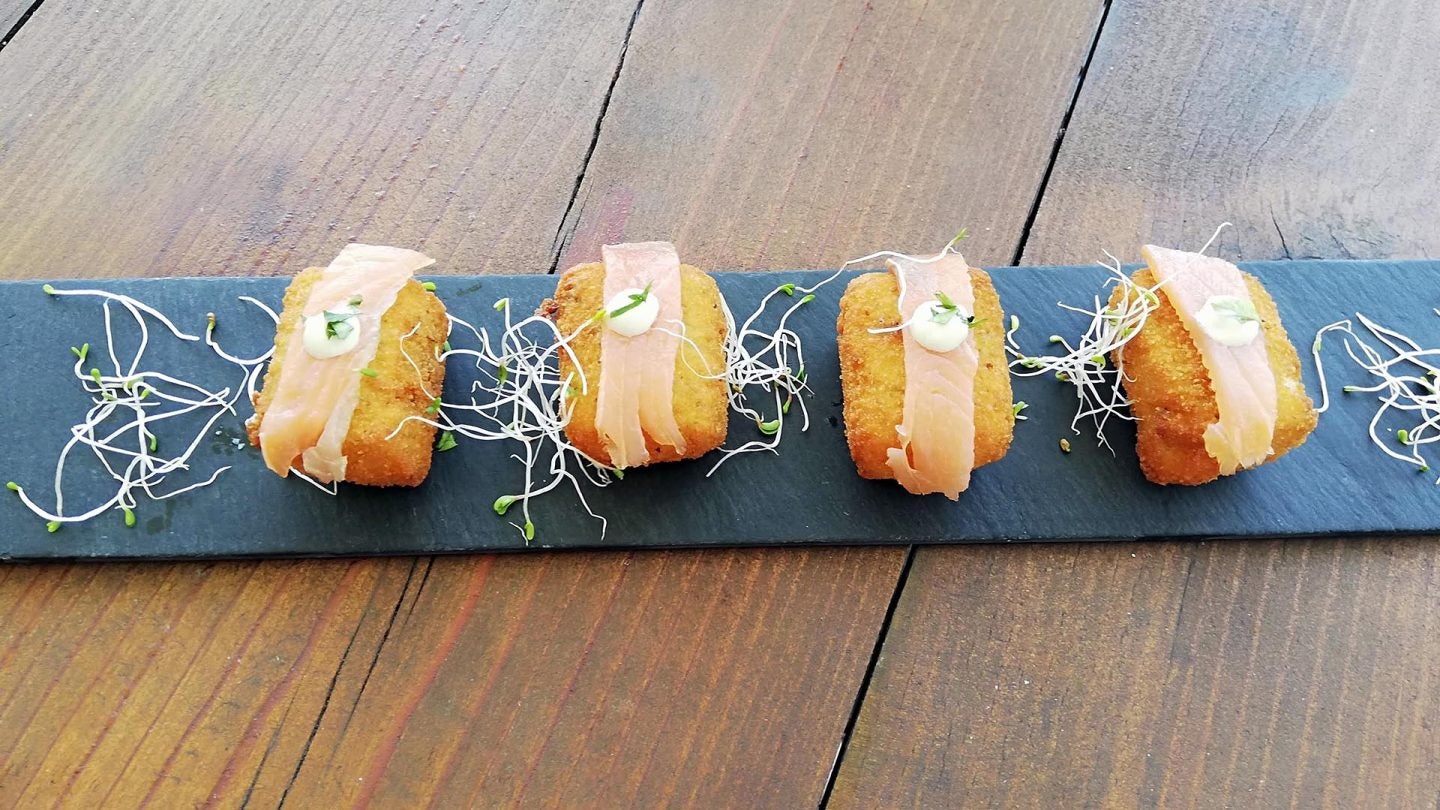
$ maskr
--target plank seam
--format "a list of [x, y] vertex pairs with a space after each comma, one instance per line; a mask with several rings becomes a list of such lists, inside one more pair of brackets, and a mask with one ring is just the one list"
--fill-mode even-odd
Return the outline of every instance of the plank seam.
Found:
[[548, 273], [555, 274], [562, 255], [574, 230], [571, 217], [592, 157], [597, 148], [603, 126], [613, 94], [625, 62], [632, 34], [644, 4], [644, 0], [638, 0], [627, 25], [615, 69], [597, 115], [591, 138], [573, 185], [572, 192], [563, 213], [552, 243], [553, 254]]
[[1085, 83], [1089, 69], [1097, 51], [1112, 5], [1112, 0], [1104, 0], [1100, 16], [1086, 56], [1078, 72], [1071, 100], [1063, 116], [1054, 140], [1049, 158], [1010, 262], [1011, 267], [1020, 264], [1061, 150], [1063, 142]]
[[0, 41], [0, 50], [7, 46], [30, 18], [41, 6], [44, 0], [35, 0], [20, 17], [4, 36]]
[[875, 640], [868, 663], [855, 697], [833, 761], [825, 782], [818, 806], [822, 810], [827, 807], [857, 722], [894, 616], [896, 612], [916, 554], [917, 547], [912, 545], [907, 548], [906, 557], [899, 574]]

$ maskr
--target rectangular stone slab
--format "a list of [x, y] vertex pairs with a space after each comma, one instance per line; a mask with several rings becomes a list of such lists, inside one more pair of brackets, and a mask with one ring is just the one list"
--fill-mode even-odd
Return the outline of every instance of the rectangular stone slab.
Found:
[[[780, 454], [737, 457], [706, 479], [715, 457], [635, 471], [607, 489], [588, 491], [591, 508], [610, 519], [605, 535], [569, 490], [538, 498], [531, 508], [537, 536], [528, 546], [511, 521], [523, 522], [516, 506], [502, 519], [490, 508], [496, 497], [519, 490], [523, 471], [509, 456], [518, 444], [467, 442], [436, 456], [430, 479], [414, 491], [343, 487], [335, 497], [269, 472], [245, 441], [242, 421], [250, 411], [223, 418], [192, 459], [194, 475], [166, 482], [175, 487], [204, 478], [219, 465], [232, 465], [213, 486], [158, 503], [140, 500], [135, 528], [126, 528], [118, 511], [51, 533], [9, 493], [0, 493], [0, 559], [214, 558], [445, 553], [534, 549], [955, 543], [1408, 534], [1440, 532], [1440, 492], [1434, 478], [1383, 455], [1366, 437], [1373, 397], [1338, 394], [1340, 385], [1365, 382], [1333, 342], [1329, 349], [1333, 405], [1307, 444], [1275, 463], [1196, 488], [1158, 487], [1143, 480], [1133, 453], [1133, 426], [1119, 421], [1109, 431], [1116, 454], [1097, 448], [1087, 427], [1077, 436], [1068, 429], [1075, 405], [1071, 388], [1050, 379], [1014, 379], [1015, 398], [1030, 403], [1007, 458], [979, 470], [960, 502], [908, 495], [895, 484], [857, 477], [844, 440], [835, 338], [838, 299], [853, 271], [839, 277], [790, 320], [803, 337], [811, 387], [811, 428], [802, 434], [793, 408]], [[47, 297], [38, 282], [0, 283], [1, 478], [20, 482], [34, 498], [49, 502], [56, 456], [89, 402], [71, 375], [70, 346], [90, 342], [89, 368], [105, 358], [101, 307], [96, 299]], [[1440, 261], [1241, 263], [1267, 285], [1304, 360], [1307, 388], [1319, 403], [1309, 348], [1318, 327], [1360, 311], [1428, 346], [1440, 346], [1440, 319], [1433, 310], [1440, 287]], [[218, 314], [217, 340], [242, 357], [262, 353], [274, 335], [269, 319], [236, 297], [249, 294], [278, 307], [285, 278], [204, 278], [53, 282], [61, 288], [93, 287], [136, 296], [200, 334], [208, 310]], [[1087, 305], [1101, 290], [1106, 272], [1097, 267], [1021, 267], [990, 270], [1006, 311], [1021, 317], [1020, 343], [1028, 352], [1045, 352], [1050, 333], [1076, 335], [1083, 318], [1057, 309], [1056, 301]], [[554, 290], [554, 276], [435, 277], [450, 312], [482, 326], [499, 323], [493, 302], [508, 296], [518, 312], [529, 312]], [[239, 384], [240, 373], [193, 345], [176, 341], [151, 324], [153, 366], [218, 387]], [[813, 284], [830, 272], [716, 273], [722, 292], [739, 318], [780, 283]], [[114, 490], [77, 468], [67, 492], [67, 513], [80, 513]], [[462, 396], [476, 371], [453, 358], [446, 399]], [[730, 425], [730, 446], [760, 437], [753, 424], [736, 419]], [[1061, 454], [1059, 439], [1069, 438], [1074, 452]]]

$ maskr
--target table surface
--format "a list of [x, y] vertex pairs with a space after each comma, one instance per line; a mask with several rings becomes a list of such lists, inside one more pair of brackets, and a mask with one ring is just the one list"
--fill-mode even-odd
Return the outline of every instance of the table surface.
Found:
[[[926, 251], [968, 226], [967, 258], [981, 265], [1086, 263], [1107, 248], [1133, 260], [1142, 241], [1198, 246], [1226, 219], [1217, 250], [1229, 259], [1426, 257], [1440, 254], [1440, 151], [1432, 145], [1440, 117], [1440, 5], [1419, 0], [1011, 0], [785, 0], [403, 0], [109, 0], [0, 0], [0, 229], [0, 278], [285, 274], [329, 257], [348, 239], [422, 248], [448, 273], [540, 272], [595, 257], [603, 241], [669, 238], [704, 268], [826, 267], [879, 247]], [[1431, 806], [1440, 798], [1440, 549], [1431, 538], [1371, 540], [595, 553], [284, 562], [0, 566], [0, 806], [352, 806], [825, 807], [1044, 806]]]

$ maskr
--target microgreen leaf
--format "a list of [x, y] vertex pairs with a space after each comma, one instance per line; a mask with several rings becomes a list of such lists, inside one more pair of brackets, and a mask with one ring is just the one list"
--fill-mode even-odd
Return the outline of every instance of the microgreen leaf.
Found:
[[533, 540], [535, 535], [535, 525], [527, 518], [523, 528], [523, 534], [527, 543]]
[[136, 517], [134, 511], [127, 507], [122, 507], [124, 518], [124, 525], [127, 527], [134, 527], [136, 523]]
[[795, 289], [795, 285], [792, 283], [787, 283], [782, 285], [777, 289], [788, 296], [793, 296]]
[[773, 435], [780, 429], [781, 421], [777, 419], [765, 422], [758, 423], [758, 429], [764, 434], [769, 435]]
[[615, 318], [620, 316], [634, 309], [642, 304], [648, 299], [653, 282], [651, 282], [639, 293], [633, 293], [629, 295], [629, 303], [623, 305], [608, 313], [608, 317]]
[[150, 434], [148, 444], [149, 451], [152, 453], [157, 452], [158, 444], [158, 437], [154, 434]]
[[47, 284], [42, 285], [42, 291], [48, 295], [52, 295], [52, 296], [56, 294], [55, 288], [51, 284], [45, 283]]
[[817, 297], [813, 294], [808, 294], [801, 298], [799, 303], [803, 305], [812, 301]]
[[619, 480], [623, 480], [625, 475], [624, 470], [618, 467], [611, 470], [612, 474]]
[[440, 452], [444, 452], [454, 448], [458, 445], [451, 431], [444, 431], [441, 434], [435, 449]]
[[430, 414], [434, 414], [439, 412], [442, 405], [442, 401], [440, 397], [436, 397], [432, 399], [432, 403], [425, 409], [425, 413]]
[[367, 377], [374, 378], [378, 376], [378, 372], [372, 368], [367, 367], [359, 370], [360, 374]]
[[58, 532], [61, 527], [61, 523], [57, 521], [51, 521], [46, 524], [47, 531], [50, 533], [54, 533]]
[[492, 507], [496, 514], [503, 516], [511, 505], [516, 501], [516, 496], [506, 495], [497, 498]]
[[423, 290], [433, 292], [436, 288], [436, 284], [431, 281], [426, 281], [421, 284]]
[[1250, 300], [1243, 298], [1226, 296], [1213, 298], [1208, 302], [1212, 309], [1219, 314], [1229, 317], [1239, 323], [1245, 323], [1259, 321], [1259, 315], [1254, 305]]
[[503, 298], [496, 301], [493, 307], [496, 311], [505, 311], [509, 305], [509, 298]]
[[359, 307], [363, 302], [363, 296], [358, 294], [351, 297], [348, 301], [348, 305], [352, 307]]
[[12, 491], [18, 492], [20, 490], [20, 486], [14, 481], [10, 481], [6, 483], [6, 488]]

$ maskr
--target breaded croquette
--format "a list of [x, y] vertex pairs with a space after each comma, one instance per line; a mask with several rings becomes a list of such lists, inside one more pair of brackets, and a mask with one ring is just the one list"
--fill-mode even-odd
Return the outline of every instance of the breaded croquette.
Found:
[[[379, 340], [372, 358], [358, 374], [358, 394], [339, 450], [344, 482], [373, 486], [416, 486], [424, 480], [430, 468], [436, 428], [413, 420], [388, 439], [407, 417], [424, 417], [433, 400], [426, 390], [438, 396], [444, 383], [445, 367], [439, 356], [448, 331], [446, 309], [439, 299], [411, 277], [397, 291], [395, 301], [379, 318]], [[277, 330], [275, 351], [262, 388], [255, 401], [255, 415], [246, 425], [251, 444], [263, 449], [262, 440], [286, 426], [268, 423], [284, 412], [288, 421], [299, 411], [310, 411], [310, 402], [277, 411], [274, 400], [291, 370], [288, 361], [298, 358], [308, 375], [316, 362], [306, 351], [292, 353], [292, 342], [302, 341], [304, 313], [313, 288], [319, 283], [326, 269], [313, 266], [297, 275], [287, 289]], [[290, 464], [296, 469], [320, 480], [338, 480], [312, 469], [297, 455]], [[313, 436], [300, 446], [307, 452], [315, 445]], [[317, 362], [344, 362], [343, 356]], [[329, 413], [319, 416], [329, 424]]]
[[[675, 422], [684, 438], [685, 453], [658, 442], [647, 432], [644, 440], [650, 464], [698, 457], [720, 446], [725, 440], [728, 423], [724, 345], [727, 329], [718, 288], [711, 276], [688, 264], [680, 266], [680, 291], [686, 342], [681, 340], [674, 364], [672, 407]], [[607, 303], [604, 299], [605, 264], [599, 262], [576, 265], [562, 275], [555, 296], [543, 304], [540, 313], [554, 321], [562, 334], [575, 336], [569, 344], [581, 369], [577, 369], [567, 353], [561, 352], [560, 379], [570, 378], [574, 412], [566, 428], [567, 439], [580, 451], [602, 463], [613, 463], [596, 423], [602, 365], [603, 318], [595, 317]], [[675, 325], [659, 324], [655, 326], [679, 332]]]
[[[843, 391], [845, 430], [851, 453], [862, 478], [887, 479], [896, 477], [887, 462], [887, 451], [902, 446], [897, 428], [902, 422], [906, 385], [906, 367], [902, 332], [896, 331], [873, 333], [871, 329], [893, 327], [901, 323], [898, 282], [891, 272], [878, 272], [861, 275], [850, 282], [840, 302], [838, 341]], [[976, 343], [980, 360], [974, 379], [974, 467], [1002, 459], [1010, 445], [1014, 423], [1009, 375], [1004, 353], [1004, 318], [1000, 301], [988, 275], [980, 269], [968, 270], [975, 299], [975, 319], [968, 338]]]
[[[1220, 419], [1217, 398], [1200, 351], [1167, 295], [1159, 294], [1157, 307], [1152, 310], [1140, 331], [1110, 360], [1124, 369], [1124, 386], [1137, 422], [1137, 451], [1144, 476], [1154, 483], [1192, 485], [1207, 483], [1222, 475], [1219, 462], [1206, 451], [1205, 431]], [[1259, 317], [1269, 363], [1275, 378], [1277, 412], [1268, 462], [1301, 445], [1316, 426], [1318, 417], [1302, 383], [1299, 358], [1284, 329], [1272, 297], [1252, 275], [1241, 274]], [[1132, 278], [1139, 287], [1150, 289], [1157, 283], [1155, 273], [1149, 267], [1136, 272]], [[1122, 304], [1125, 288], [1117, 288], [1111, 299], [1112, 307]]]

